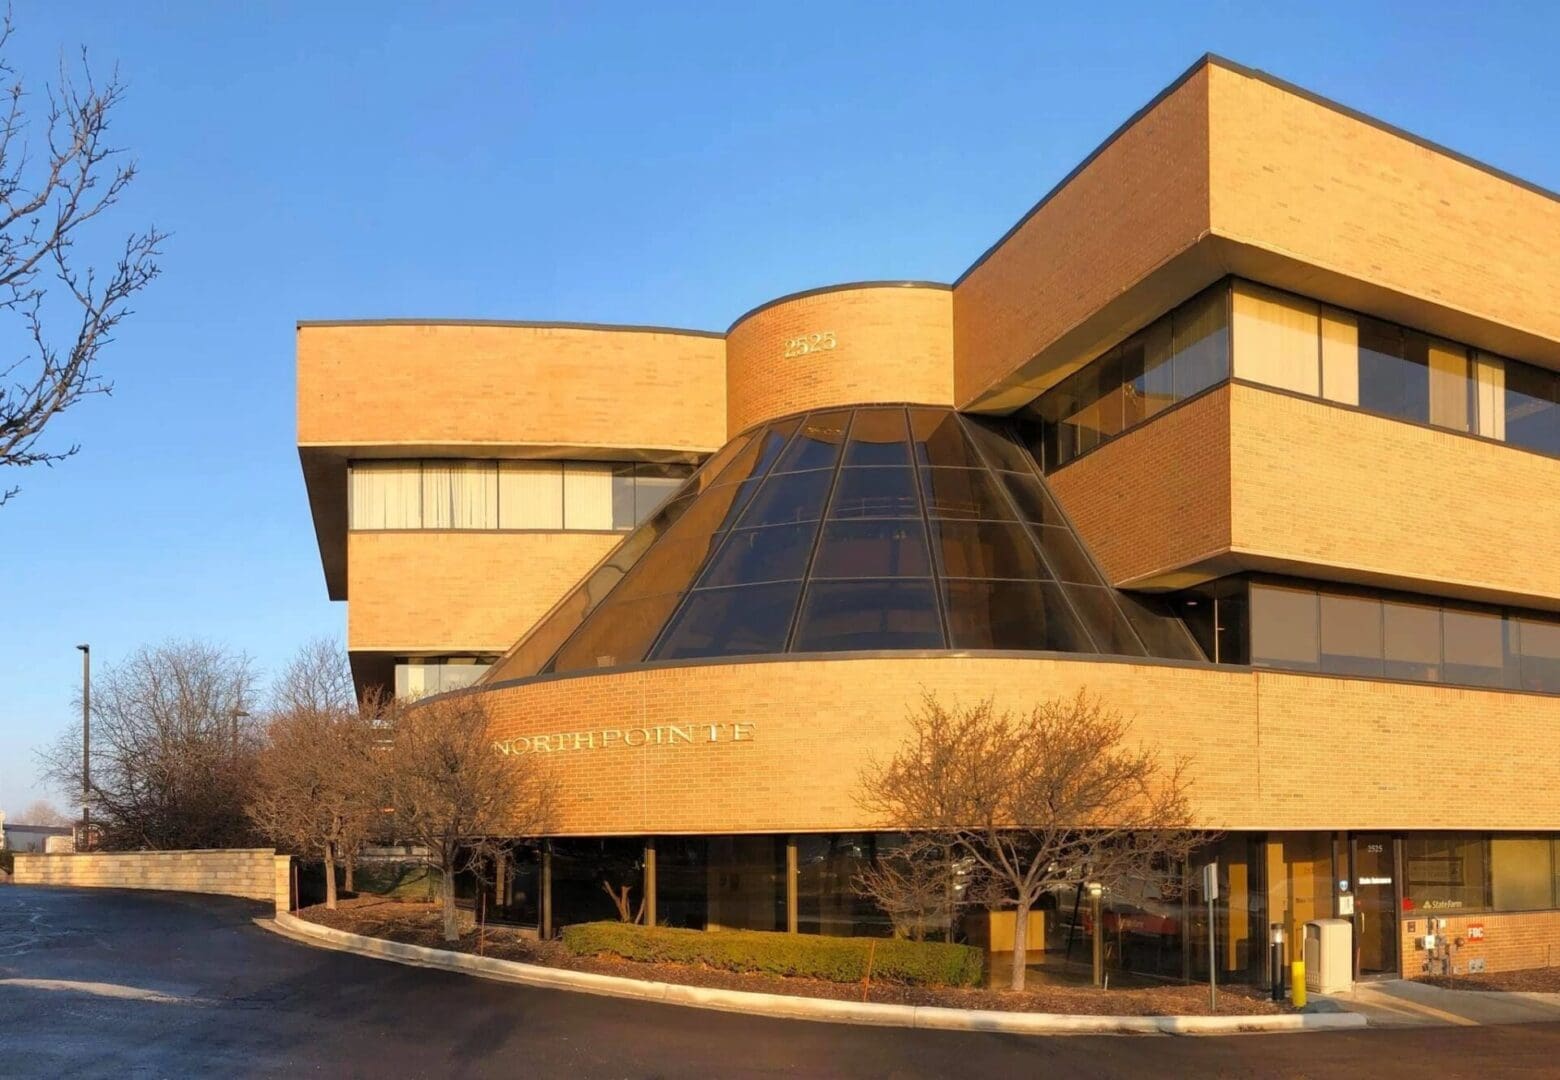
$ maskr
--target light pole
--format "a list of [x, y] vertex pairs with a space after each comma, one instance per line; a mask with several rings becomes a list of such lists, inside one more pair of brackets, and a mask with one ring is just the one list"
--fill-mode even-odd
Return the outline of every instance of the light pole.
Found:
[[82, 847], [90, 851], [90, 809], [89, 805], [90, 775], [90, 644], [81, 644], [76, 647], [82, 652], [82, 733], [83, 743], [82, 776]]
[[1085, 888], [1090, 899], [1093, 928], [1093, 986], [1098, 987], [1104, 986], [1103, 961], [1103, 935], [1101, 901], [1104, 886], [1098, 882], [1088, 882]]

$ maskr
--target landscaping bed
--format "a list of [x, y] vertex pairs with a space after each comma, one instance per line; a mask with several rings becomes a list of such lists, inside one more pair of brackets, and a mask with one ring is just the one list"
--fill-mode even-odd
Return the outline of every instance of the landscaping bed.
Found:
[[[874, 980], [869, 987], [814, 978], [737, 972], [695, 964], [635, 961], [605, 955], [575, 956], [558, 941], [543, 942], [523, 936], [513, 928], [489, 926], [482, 938], [480, 952], [485, 956], [571, 970], [684, 985], [839, 1000], [953, 1008], [1081, 1015], [1149, 1016], [1210, 1015], [1207, 986], [1171, 984], [1140, 988], [1102, 990], [1087, 986], [1036, 984], [1022, 994], [990, 989], [918, 986]], [[398, 902], [380, 897], [359, 897], [341, 902], [336, 912], [313, 906], [297, 912], [298, 917], [346, 932], [416, 945], [470, 953], [479, 953], [479, 935], [470, 912], [461, 912], [461, 940], [457, 943], [443, 942], [439, 907], [435, 904]], [[1267, 1015], [1293, 1011], [1272, 1001], [1258, 988], [1234, 985], [1220, 988], [1218, 1015]]]
[[1445, 989], [1499, 992], [1560, 993], [1560, 967], [1524, 969], [1497, 973], [1462, 974], [1451, 976], [1418, 976], [1417, 981]]

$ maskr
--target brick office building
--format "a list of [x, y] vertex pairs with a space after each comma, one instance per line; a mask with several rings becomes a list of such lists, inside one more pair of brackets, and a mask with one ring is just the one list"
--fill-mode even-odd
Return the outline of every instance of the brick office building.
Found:
[[[1268, 921], [1298, 925], [1354, 902], [1361, 974], [1419, 971], [1425, 917], [1440, 916], [1490, 970], [1547, 963], [1560, 935], [1560, 197], [1260, 74], [1208, 57], [1130, 120], [952, 284], [866, 283], [801, 292], [754, 308], [723, 333], [594, 325], [400, 320], [299, 324], [299, 447], [330, 597], [348, 601], [348, 641], [356, 680], [419, 695], [478, 684], [494, 715], [496, 752], [545, 754], [565, 785], [554, 838], [510, 869], [517, 913], [548, 926], [611, 915], [600, 877], [648, 889], [661, 922], [837, 933], [881, 933], [883, 921], [850, 891], [852, 871], [882, 842], [853, 797], [861, 763], [896, 748], [919, 693], [1020, 707], [1085, 687], [1133, 719], [1137, 736], [1194, 761], [1196, 808], [1204, 824], [1221, 830], [1217, 964], [1229, 974], [1262, 979]], [[1175, 977], [1205, 972], [1208, 926], [1194, 890], [1114, 899], [1112, 964]], [[1061, 910], [1046, 934], [1059, 947], [1069, 923]]]

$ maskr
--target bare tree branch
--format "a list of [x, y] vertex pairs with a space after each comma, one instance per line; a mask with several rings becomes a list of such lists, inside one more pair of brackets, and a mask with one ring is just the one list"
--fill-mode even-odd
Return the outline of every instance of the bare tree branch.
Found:
[[[9, 9], [0, 23], [0, 204], [0, 313], [13, 316], [24, 347], [7, 360], [0, 352], [0, 467], [51, 466], [77, 453], [79, 446], [47, 447], [40, 442], [49, 422], [88, 395], [111, 392], [112, 386], [97, 373], [100, 354], [130, 310], [128, 301], [158, 276], [157, 258], [166, 235], [155, 228], [129, 235], [107, 273], [77, 259], [75, 247], [86, 226], [116, 205], [137, 174], [136, 164], [108, 141], [111, 118], [127, 92], [116, 71], [104, 85], [95, 81], [83, 49], [76, 72], [62, 61], [56, 83], [45, 87], [41, 120], [28, 117], [25, 84], [4, 55], [14, 27]], [[0, 485], [0, 506], [16, 494], [20, 488]]]

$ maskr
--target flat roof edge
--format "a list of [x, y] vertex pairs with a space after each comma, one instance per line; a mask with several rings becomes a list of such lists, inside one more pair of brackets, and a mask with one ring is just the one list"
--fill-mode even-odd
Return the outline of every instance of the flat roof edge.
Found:
[[590, 322], [445, 318], [397, 318], [331, 319], [296, 320], [297, 329], [345, 327], [435, 326], [488, 327], [527, 329], [562, 329], [607, 332], [650, 333], [720, 339], [724, 339], [725, 333], [718, 331], [651, 325], [595, 323]]

